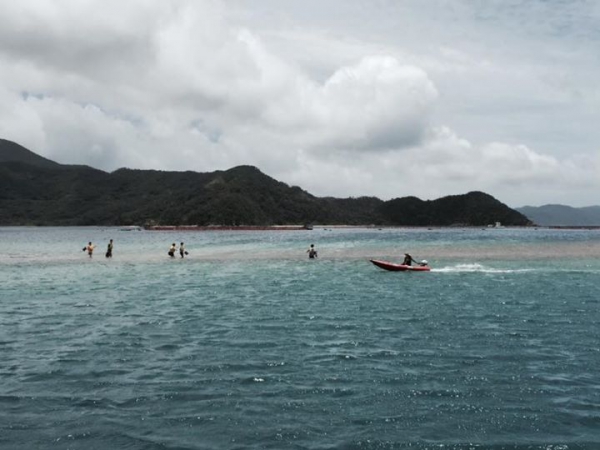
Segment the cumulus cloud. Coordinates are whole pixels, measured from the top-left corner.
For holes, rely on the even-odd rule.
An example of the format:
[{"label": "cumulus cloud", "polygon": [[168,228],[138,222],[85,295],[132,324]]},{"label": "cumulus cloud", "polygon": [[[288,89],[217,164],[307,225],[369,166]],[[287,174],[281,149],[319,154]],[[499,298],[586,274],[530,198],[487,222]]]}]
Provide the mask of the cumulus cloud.
[{"label": "cumulus cloud", "polygon": [[[517,128],[498,114],[519,104],[521,124],[524,96],[536,90],[536,99],[548,92],[532,82],[532,65],[520,65],[517,70],[479,57],[478,51],[440,40],[436,49],[426,53],[422,44],[397,44],[395,34],[382,46],[367,41],[358,31],[353,40],[345,40],[318,29],[310,29],[312,46],[305,48],[300,58],[290,52],[301,47],[303,28],[293,28],[294,46],[283,30],[266,29],[248,14],[248,5],[211,0],[137,1],[121,4],[117,1],[39,2],[26,0],[0,5],[0,137],[12,139],[58,162],[87,164],[110,171],[122,167],[209,171],[252,163],[272,176],[320,195],[352,196],[375,195],[386,198],[410,195],[430,198],[482,189],[518,206],[526,191],[532,202],[568,189],[574,199],[583,191],[598,186],[600,164],[597,155],[556,155],[514,138]],[[459,115],[455,114],[460,95],[485,99]],[[545,102],[548,109],[574,99],[556,94]],[[426,20],[425,16],[405,5],[402,13]],[[496,92],[491,98],[485,86]],[[531,88],[519,83],[527,79]]]},{"label": "cumulus cloud", "polygon": [[395,149],[415,144],[421,139],[427,128],[431,111],[437,95],[436,90],[424,71],[416,67],[401,65],[395,58],[388,56],[369,56],[353,65],[338,68],[322,85],[308,79],[296,79],[295,88],[288,91],[288,95],[271,102],[263,116],[267,125],[285,132],[292,132],[300,136],[305,148],[319,151],[340,150],[376,151],[384,149]]}]

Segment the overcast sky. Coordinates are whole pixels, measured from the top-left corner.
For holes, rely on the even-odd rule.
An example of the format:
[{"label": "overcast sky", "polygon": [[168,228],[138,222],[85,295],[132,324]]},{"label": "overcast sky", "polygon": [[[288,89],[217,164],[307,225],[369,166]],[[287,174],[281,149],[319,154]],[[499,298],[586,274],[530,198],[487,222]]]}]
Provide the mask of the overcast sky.
[{"label": "overcast sky", "polygon": [[61,163],[86,164],[109,171],[122,167],[146,169],[212,171],[249,163],[282,182],[299,186],[317,196],[375,196],[385,199],[413,195],[426,200],[480,189],[512,207],[558,203],[581,207],[600,203],[600,2],[595,0],[264,0],[252,2],[244,0],[107,0],[49,1],[23,0],[0,2],[0,137],[13,140],[37,153]]}]

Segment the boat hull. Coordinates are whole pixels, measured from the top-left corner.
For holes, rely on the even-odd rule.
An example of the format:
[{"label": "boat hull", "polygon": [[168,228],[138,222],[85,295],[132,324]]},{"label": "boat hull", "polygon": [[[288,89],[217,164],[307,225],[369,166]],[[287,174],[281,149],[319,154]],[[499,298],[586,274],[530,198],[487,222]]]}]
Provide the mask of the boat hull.
[{"label": "boat hull", "polygon": [[392,271],[410,271],[425,272],[431,270],[429,266],[411,266],[389,262],[388,261],[376,260],[371,259],[370,262],[379,267],[385,270]]}]

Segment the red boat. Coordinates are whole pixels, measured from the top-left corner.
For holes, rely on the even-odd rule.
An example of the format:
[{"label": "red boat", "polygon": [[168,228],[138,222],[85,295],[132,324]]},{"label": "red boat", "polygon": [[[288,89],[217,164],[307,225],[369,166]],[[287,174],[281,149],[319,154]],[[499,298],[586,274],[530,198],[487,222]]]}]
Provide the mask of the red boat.
[{"label": "red boat", "polygon": [[430,266],[426,265],[421,266],[421,265],[412,266],[384,261],[371,259],[370,262],[379,267],[385,270],[392,271],[431,271]]}]

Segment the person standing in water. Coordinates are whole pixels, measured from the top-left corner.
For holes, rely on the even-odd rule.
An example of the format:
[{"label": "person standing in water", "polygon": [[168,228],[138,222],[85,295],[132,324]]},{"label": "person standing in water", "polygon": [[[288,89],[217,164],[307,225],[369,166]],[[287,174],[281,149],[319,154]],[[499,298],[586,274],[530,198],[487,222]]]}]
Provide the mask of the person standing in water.
[{"label": "person standing in water", "polygon": [[314,248],[314,244],[313,245],[312,243],[307,251],[309,258],[312,259],[316,258],[318,256],[317,253],[316,249]]},{"label": "person standing in water", "polygon": [[95,245],[93,245],[91,241],[87,243],[89,244],[83,248],[83,251],[87,251],[88,254],[90,258],[92,258],[94,249],[95,249]]},{"label": "person standing in water", "polygon": [[105,256],[107,258],[112,258],[113,244],[113,239],[110,239],[108,244],[107,249]]},{"label": "person standing in water", "polygon": [[168,252],[168,255],[173,258],[175,254],[176,248],[176,244],[174,243],[173,242]]},{"label": "person standing in water", "polygon": [[184,244],[182,241],[180,244],[179,251],[181,258],[184,258],[184,255],[187,255],[188,253],[189,252],[185,251]]}]

